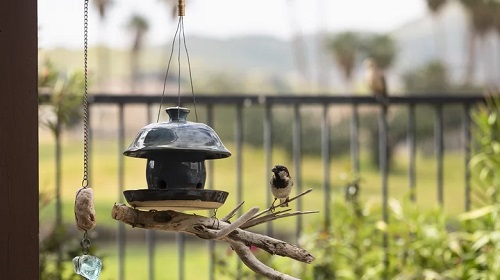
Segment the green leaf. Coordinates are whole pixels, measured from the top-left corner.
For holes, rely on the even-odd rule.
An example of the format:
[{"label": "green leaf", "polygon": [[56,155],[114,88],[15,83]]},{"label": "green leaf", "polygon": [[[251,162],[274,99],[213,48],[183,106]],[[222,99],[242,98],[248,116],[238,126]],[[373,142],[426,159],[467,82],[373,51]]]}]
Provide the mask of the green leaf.
[{"label": "green leaf", "polygon": [[484,247],[484,246],[490,242],[490,236],[487,234],[482,233],[484,234],[475,242],[471,248],[472,250],[477,251]]},{"label": "green leaf", "polygon": [[496,211],[500,208],[496,205],[491,205],[471,211],[464,213],[459,215],[458,219],[462,221],[469,220],[474,220],[492,213]]}]

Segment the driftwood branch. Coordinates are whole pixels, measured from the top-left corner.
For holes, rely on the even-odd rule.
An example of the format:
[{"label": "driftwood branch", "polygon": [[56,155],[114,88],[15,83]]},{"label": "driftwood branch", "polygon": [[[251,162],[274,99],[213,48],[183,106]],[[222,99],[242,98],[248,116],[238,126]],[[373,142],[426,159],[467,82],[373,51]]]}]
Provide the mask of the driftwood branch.
[{"label": "driftwood branch", "polygon": [[[168,210],[164,211],[141,211],[122,204],[115,204],[112,210],[112,217],[134,227],[191,234],[203,239],[226,241],[234,250],[245,265],[258,274],[271,279],[279,279],[290,280],[297,279],[268,267],[257,259],[250,250],[251,245],[259,248],[271,254],[290,258],[305,263],[311,263],[315,259],[309,252],[299,247],[268,236],[247,231],[244,229],[260,224],[281,218],[306,214],[317,213],[317,211],[296,212],[288,213],[290,209],[275,212],[271,208],[258,213],[258,207],[254,207],[231,223],[229,221],[243,204],[243,202],[220,220],[212,217],[207,217]],[[312,191],[308,190],[287,201],[289,202]]]}]

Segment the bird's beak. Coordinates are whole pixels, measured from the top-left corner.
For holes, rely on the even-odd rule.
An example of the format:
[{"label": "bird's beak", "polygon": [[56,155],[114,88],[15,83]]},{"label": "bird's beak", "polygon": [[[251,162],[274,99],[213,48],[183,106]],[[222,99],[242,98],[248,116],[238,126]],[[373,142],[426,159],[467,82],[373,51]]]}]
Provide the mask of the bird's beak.
[{"label": "bird's beak", "polygon": [[274,173],[278,172],[276,171],[278,170],[274,167],[270,170]]}]

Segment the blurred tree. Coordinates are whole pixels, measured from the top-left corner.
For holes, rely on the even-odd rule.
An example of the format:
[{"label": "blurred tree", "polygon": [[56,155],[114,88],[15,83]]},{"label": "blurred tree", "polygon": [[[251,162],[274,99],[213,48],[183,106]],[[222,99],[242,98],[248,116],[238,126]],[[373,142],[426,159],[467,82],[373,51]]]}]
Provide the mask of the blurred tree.
[{"label": "blurred tree", "polygon": [[445,92],[449,90],[449,85],[447,77],[447,70],[445,66],[442,62],[438,61],[432,61],[427,64],[421,67],[403,74],[403,79],[407,92],[421,94],[428,94],[441,93]]},{"label": "blurred tree", "polygon": [[287,4],[289,8],[290,18],[290,25],[292,32],[292,47],[297,70],[300,74],[304,80],[308,81],[312,78],[309,75],[305,44],[303,36],[300,31],[299,25],[297,22],[297,18],[294,6],[296,2],[295,0],[287,0]]},{"label": "blurred tree", "polygon": [[106,36],[105,32],[106,18],[107,12],[112,3],[112,0],[96,0],[92,1],[99,14],[99,21],[100,29],[99,27],[100,35],[100,42],[98,50],[98,64],[100,73],[96,76],[99,77],[99,82],[102,86],[103,81],[106,81],[109,77],[109,50],[102,41]]},{"label": "blurred tree", "polygon": [[345,82],[348,86],[349,91],[351,91],[352,85],[352,75],[354,68],[356,60],[356,56],[360,46],[360,40],[358,35],[352,32],[344,32],[336,35],[328,40],[327,41],[327,50],[332,54],[344,76]]},{"label": "blurred tree", "polygon": [[[469,85],[472,81],[474,75],[476,62],[476,41],[480,40],[484,47],[484,39],[488,31],[494,26],[495,18],[499,16],[497,7],[498,3],[494,0],[461,0],[461,2],[469,13],[470,19],[470,24],[468,44],[468,48],[466,70],[464,80],[466,85]],[[492,67],[487,64],[492,63],[492,58],[485,58],[486,64],[488,68],[486,72]],[[484,48],[482,53],[485,53]]]},{"label": "blurred tree", "polygon": [[432,15],[434,22],[434,39],[436,55],[441,61],[445,62],[444,55],[445,51],[443,50],[445,49],[443,45],[445,41],[441,39],[439,35],[438,28],[439,28],[439,24],[440,12],[447,0],[426,0],[427,6]]},{"label": "blurred tree", "polygon": [[[63,253],[64,228],[62,218],[61,189],[61,139],[63,128],[73,126],[78,123],[81,118],[81,113],[80,109],[82,102],[83,77],[82,73],[72,73],[65,75],[58,73],[53,65],[50,61],[46,61],[39,72],[39,87],[48,90],[51,94],[49,103],[51,111],[49,115],[40,118],[42,124],[48,128],[54,137],[55,141],[55,205],[56,219],[54,227],[54,240],[56,255],[56,271],[62,271]],[[61,275],[59,274],[55,279],[61,279]]]},{"label": "blurred tree", "polygon": [[[497,44],[497,48],[493,50],[496,51],[496,53],[494,53],[494,57],[493,61],[499,61],[500,59],[500,2],[496,2],[498,3],[495,6],[495,12],[496,16],[494,18],[493,27],[497,35],[498,40]],[[500,63],[495,64],[497,67],[493,76],[497,86],[500,86],[499,79],[500,81]]]},{"label": "blurred tree", "polygon": [[363,41],[361,48],[367,57],[369,57],[376,61],[378,67],[383,70],[387,70],[391,66],[395,59],[397,54],[397,47],[395,42],[390,35],[382,34],[378,34],[369,37]]},{"label": "blurred tree", "polygon": [[172,19],[176,18],[178,14],[177,15],[177,10],[178,0],[159,0],[165,4],[171,19]]},{"label": "blurred tree", "polygon": [[139,58],[143,45],[144,36],[149,29],[149,25],[146,19],[140,15],[136,14],[131,17],[128,24],[128,28],[133,32],[134,36],[133,42],[130,55],[131,63],[130,62],[131,72],[131,78],[132,82],[131,87],[132,92],[135,93],[136,91],[136,84],[139,79],[140,67],[139,62]]}]

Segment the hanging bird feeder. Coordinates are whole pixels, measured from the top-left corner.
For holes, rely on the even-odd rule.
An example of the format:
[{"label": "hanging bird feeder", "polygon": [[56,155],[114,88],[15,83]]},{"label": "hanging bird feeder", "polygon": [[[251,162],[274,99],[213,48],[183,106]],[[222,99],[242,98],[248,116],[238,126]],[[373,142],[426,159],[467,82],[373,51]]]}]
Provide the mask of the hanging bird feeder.
[{"label": "hanging bird feeder", "polygon": [[[190,74],[191,78],[191,67],[189,61],[189,57],[185,43],[183,19],[185,12],[185,5],[184,0],[178,0],[178,9],[179,21],[175,35],[170,58],[164,82],[166,83],[175,44],[175,38],[179,33],[179,51],[178,55],[179,67],[179,77],[178,90],[179,102],[176,107],[167,108],[166,111],[170,118],[169,122],[158,122],[160,115],[163,98],[165,92],[165,83],[159,110],[157,123],[149,124],[141,129],[135,139],[123,154],[131,157],[146,158],[146,178],[148,189],[124,191],[124,195],[128,203],[133,207],[150,210],[189,210],[216,209],[223,205],[229,192],[214,190],[204,190],[206,177],[205,160],[228,158],[231,154],[222,143],[220,139],[213,129],[206,124],[186,121],[190,110],[186,108],[180,107],[180,57],[181,41],[184,42]],[[191,79],[191,86],[196,117],[196,107],[195,96]],[[184,36],[182,41],[180,35]]]},{"label": "hanging bird feeder", "polygon": [[133,157],[146,158],[146,178],[148,189],[124,191],[125,198],[131,206],[143,209],[174,210],[216,209],[223,205],[228,195],[226,191],[210,190],[204,189],[206,176],[205,160],[228,158],[232,154],[224,145],[213,129],[206,124],[186,121],[190,110],[182,107],[172,107],[165,110],[171,119],[167,122],[153,123],[143,127],[129,147],[125,151],[123,155]]}]

